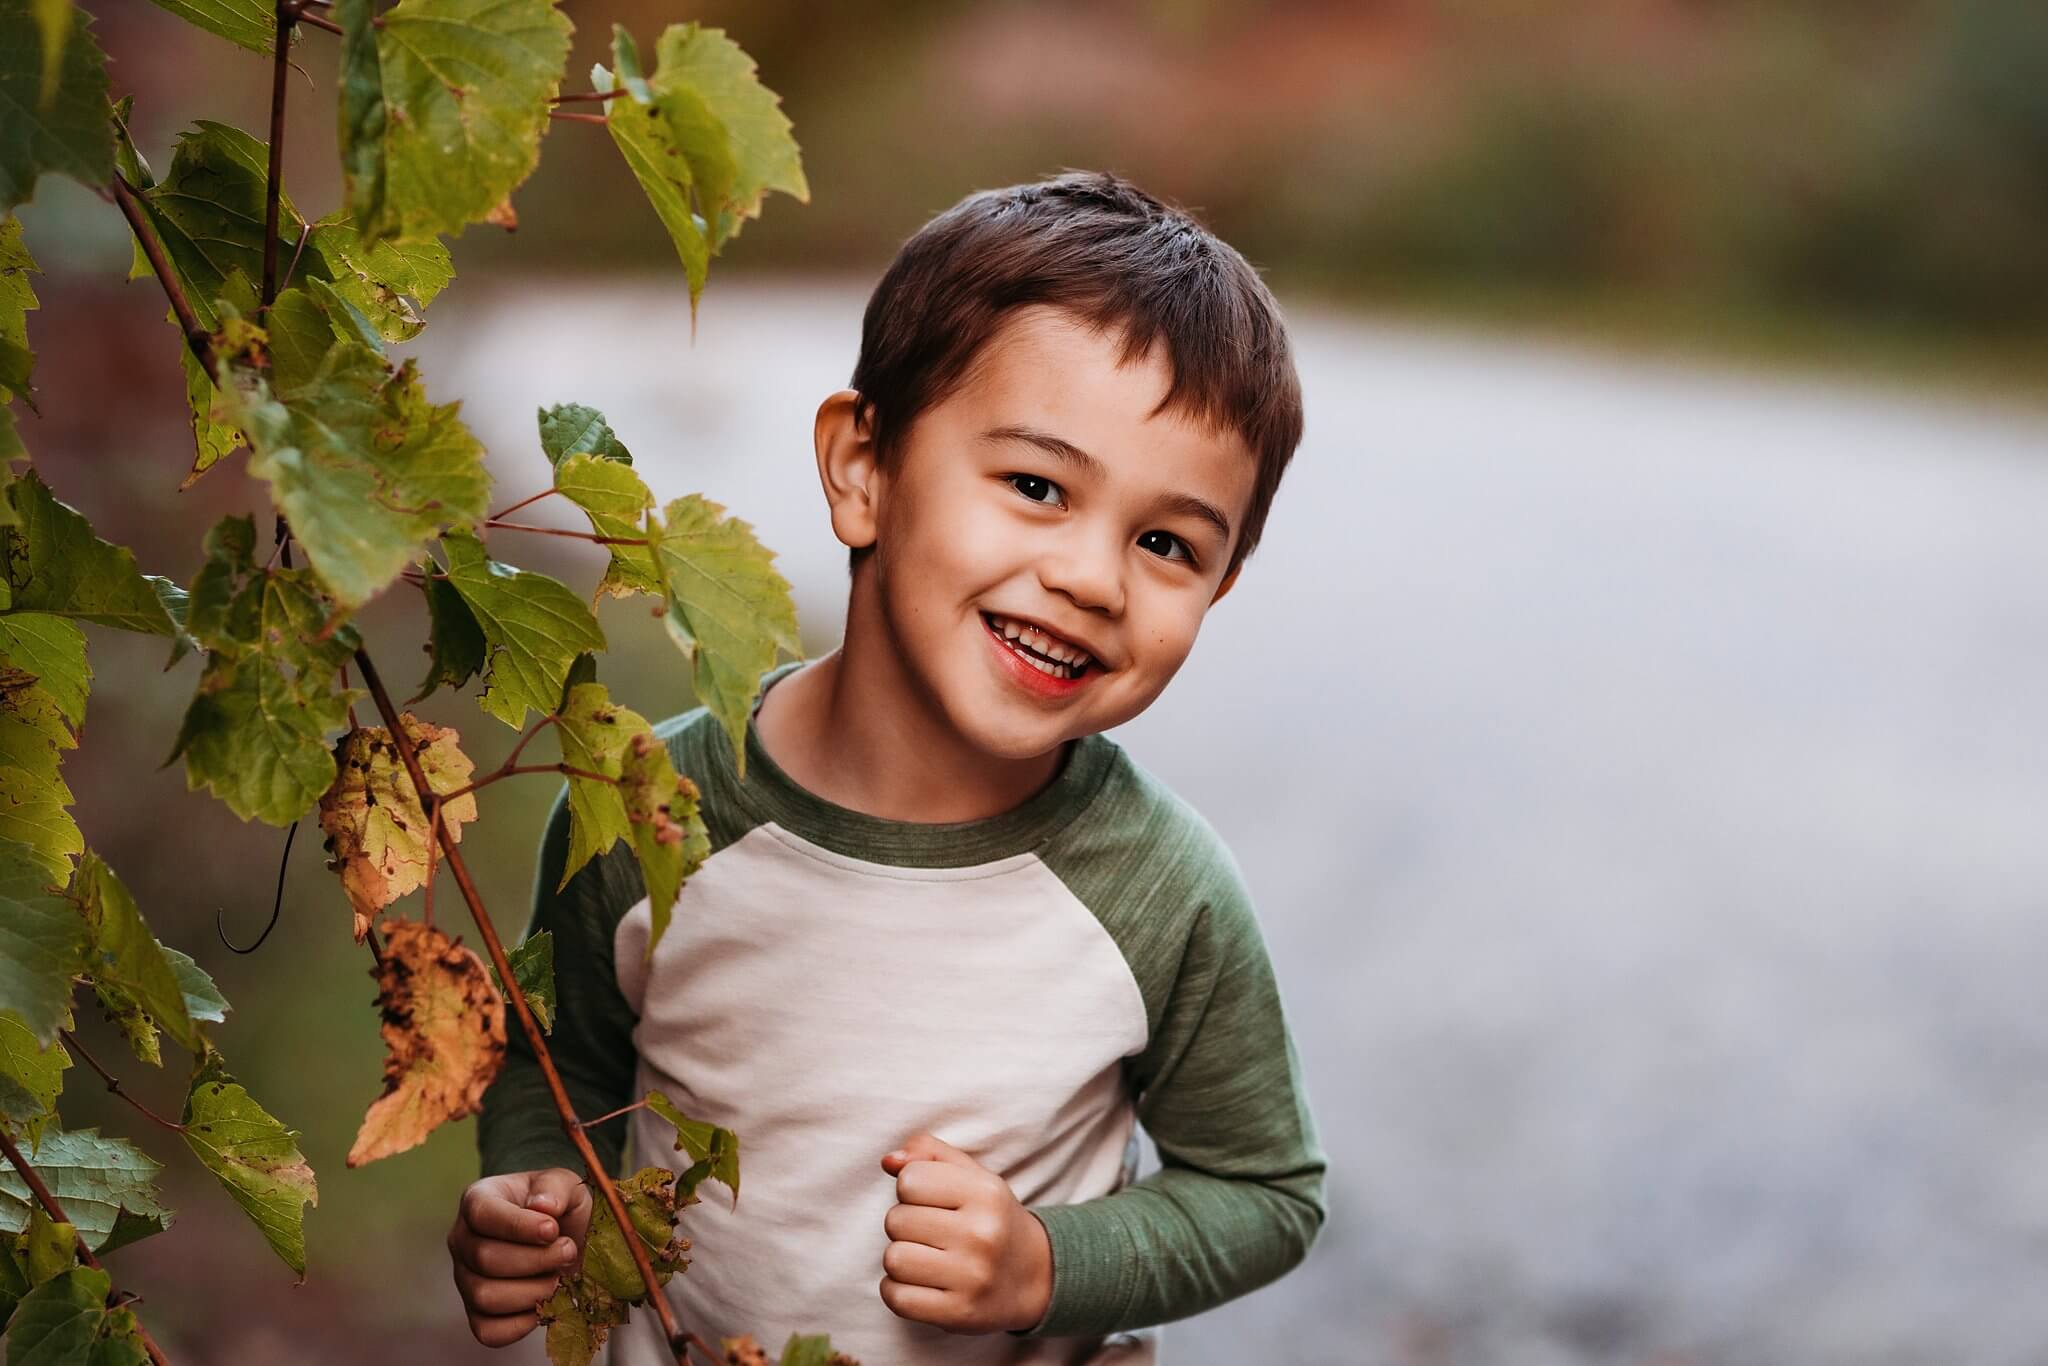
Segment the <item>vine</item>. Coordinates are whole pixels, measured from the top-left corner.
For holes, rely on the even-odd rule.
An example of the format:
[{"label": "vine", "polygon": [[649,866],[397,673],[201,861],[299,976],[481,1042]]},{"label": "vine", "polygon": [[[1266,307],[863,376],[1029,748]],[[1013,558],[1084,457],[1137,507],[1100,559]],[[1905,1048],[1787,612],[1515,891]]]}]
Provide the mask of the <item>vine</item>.
[{"label": "vine", "polygon": [[[681,22],[660,34],[651,73],[623,26],[586,92],[560,91],[572,25],[553,0],[398,0],[156,0],[166,10],[272,61],[268,140],[204,119],[182,134],[159,180],[129,133],[133,96],[112,97],[89,16],[70,0],[0,0],[0,399],[34,408],[31,257],[15,212],[48,173],[77,178],[119,210],[179,332],[194,444],[182,489],[240,449],[272,497],[271,551],[259,564],[255,518],[226,516],[203,535],[205,562],[188,586],[140,570],[132,551],[104,540],[34,469],[9,406],[0,412],[0,1016],[0,1307],[9,1361],[85,1366],[167,1360],[100,1258],[169,1224],[150,1179],[158,1165],[123,1139],[62,1128],[56,1104],[74,1056],[143,1117],[179,1135],[303,1281],[303,1213],[318,1185],[290,1130],[237,1083],[206,1030],[229,1006],[198,962],[155,937],[132,894],[73,822],[61,758],[78,744],[89,690],[85,625],[159,635],[201,671],[169,757],[238,816],[291,830],[315,813],[377,977],[386,1074],[346,1160],[351,1168],[414,1147],[439,1125],[474,1114],[505,1058],[508,1002],[598,1197],[582,1259],[537,1306],[551,1361],[583,1366],[634,1307],[651,1307],[678,1363],[767,1360],[750,1337],[710,1345],[680,1321],[662,1286],[685,1265],[677,1218],[707,1179],[739,1191],[739,1136],[683,1115],[660,1091],[592,1120],[578,1117],[547,1044],[555,1008],[549,936],[504,946],[459,849],[482,790],[515,775],[558,773],[570,792],[569,876],[623,839],[653,906],[652,948],[709,847],[695,789],[642,717],[613,702],[595,672],[606,642],[593,609],[603,595],[647,595],[744,766],[744,727],[763,672],[799,645],[790,590],[748,525],[697,494],[658,503],[601,413],[570,403],[539,411],[549,485],[490,514],[484,452],[453,404],[429,400],[414,360],[392,358],[455,272],[443,235],[517,220],[510,196],[534,171],[551,121],[603,125],[667,230],[686,274],[692,323],[711,260],[776,191],[808,200],[800,154],[777,98],[723,31]],[[520,735],[503,764],[477,777],[454,729],[427,724],[397,705],[351,619],[396,583],[425,598],[429,671],[408,703],[482,679],[479,708]],[[285,194],[283,149],[291,50],[306,27],[338,38],[342,206],[310,221]],[[164,1034],[195,1059],[180,1118],[152,1113],[72,1033],[73,996],[88,985],[139,1060],[159,1067]],[[592,599],[493,554],[489,531],[568,536],[606,547],[609,561]],[[692,1165],[612,1178],[586,1131],[637,1108],[663,1117]],[[470,914],[489,963],[434,924],[433,886],[444,867]],[[549,495],[582,509],[588,533],[509,520]],[[793,1335],[784,1364],[846,1362],[823,1335]],[[519,762],[542,729],[554,730],[560,761]],[[391,911],[417,889],[418,919]],[[381,725],[356,719],[367,696]]]}]

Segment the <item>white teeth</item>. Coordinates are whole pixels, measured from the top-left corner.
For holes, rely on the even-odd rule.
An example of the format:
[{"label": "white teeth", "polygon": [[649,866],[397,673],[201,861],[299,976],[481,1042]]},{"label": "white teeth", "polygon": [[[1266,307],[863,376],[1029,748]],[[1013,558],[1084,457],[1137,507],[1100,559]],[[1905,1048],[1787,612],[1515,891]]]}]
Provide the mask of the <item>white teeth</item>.
[{"label": "white teeth", "polygon": [[1088,662],[1089,657],[1086,653],[1059,640],[1031,625],[990,614],[992,620],[1006,639],[1020,641],[1040,653],[1060,661],[1077,671]]}]

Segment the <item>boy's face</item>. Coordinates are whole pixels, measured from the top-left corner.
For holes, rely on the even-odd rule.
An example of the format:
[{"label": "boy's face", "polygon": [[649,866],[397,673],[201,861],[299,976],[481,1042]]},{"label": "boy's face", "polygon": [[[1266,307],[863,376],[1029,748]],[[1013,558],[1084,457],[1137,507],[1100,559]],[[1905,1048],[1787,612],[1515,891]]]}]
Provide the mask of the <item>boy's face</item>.
[{"label": "boy's face", "polygon": [[[916,419],[897,458],[884,469],[868,464],[855,507],[833,494],[835,529],[847,543],[876,545],[857,573],[871,576],[875,606],[909,682],[934,703],[961,736],[986,753],[1017,759],[1043,754],[1068,739],[1107,730],[1143,712],[1186,660],[1208,607],[1228,589],[1224,572],[1253,491],[1255,459],[1236,433],[1206,429],[1175,412],[1149,418],[1172,378],[1162,347],[1123,369],[1116,364],[1118,336],[1097,334],[1065,311],[1035,305],[1009,315],[963,387]],[[1081,670],[1032,659],[1031,652],[1088,656]]]}]

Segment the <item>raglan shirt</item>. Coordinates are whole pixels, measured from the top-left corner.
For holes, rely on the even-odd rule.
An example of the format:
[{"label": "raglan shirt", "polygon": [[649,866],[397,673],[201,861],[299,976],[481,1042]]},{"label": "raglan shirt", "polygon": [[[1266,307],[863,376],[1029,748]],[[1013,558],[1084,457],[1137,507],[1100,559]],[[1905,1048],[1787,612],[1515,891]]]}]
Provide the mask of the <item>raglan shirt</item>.
[{"label": "raglan shirt", "polygon": [[[1274,1280],[1302,1260],[1325,1218],[1325,1162],[1268,954],[1236,862],[1208,822],[1103,734],[1071,741],[1054,780],[1018,807],[986,820],[931,824],[890,821],[836,806],[799,786],[768,757],[750,720],[743,782],[725,731],[703,707],[655,725],[678,769],[698,783],[713,852],[690,878],[650,957],[650,906],[636,861],[621,841],[561,885],[568,837],[567,786],[554,803],[541,844],[529,934],[552,931],[558,1009],[548,1044],[579,1116],[602,1116],[659,1088],[688,1116],[734,1130],[740,1140],[740,1198],[709,1182],[683,1218],[691,1264],[665,1288],[683,1324],[710,1341],[749,1332],[774,1352],[791,1332],[822,1332],[866,1366],[936,1363],[1146,1363],[1158,1361],[1158,1324],[1205,1310]],[[896,1316],[879,1297],[884,1216],[897,1197],[879,1158],[920,1130],[938,1135],[1001,1176],[1046,1230],[1052,1251],[1052,1300],[1034,1328],[961,1336]],[[522,1031],[512,1030],[505,1066],[484,1097],[478,1132],[483,1173],[580,1166]],[[587,1131],[607,1170],[619,1174],[627,1136],[639,1165],[688,1166],[673,1129],[644,1107]],[[641,1310],[608,1344],[610,1366],[670,1364],[655,1315]],[[1137,1123],[1153,1138],[1163,1169],[1134,1181]],[[764,691],[802,662],[766,674]]]}]

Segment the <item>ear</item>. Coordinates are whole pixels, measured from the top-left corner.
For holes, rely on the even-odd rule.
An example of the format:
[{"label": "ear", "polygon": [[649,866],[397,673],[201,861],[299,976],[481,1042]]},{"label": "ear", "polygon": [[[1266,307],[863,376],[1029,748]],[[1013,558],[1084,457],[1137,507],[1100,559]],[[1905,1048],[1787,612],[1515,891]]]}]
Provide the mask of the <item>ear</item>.
[{"label": "ear", "polygon": [[841,389],[827,396],[818,409],[814,426],[814,440],[819,474],[835,536],[851,549],[873,544],[877,536],[875,485],[878,472],[874,447],[865,424],[857,419],[861,397],[854,389]]},{"label": "ear", "polygon": [[1212,607],[1224,597],[1234,584],[1237,579],[1242,568],[1242,561],[1238,565],[1234,566],[1221,582],[1210,602]]}]

